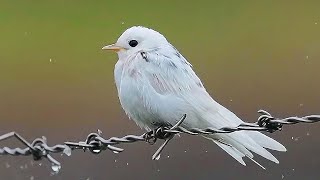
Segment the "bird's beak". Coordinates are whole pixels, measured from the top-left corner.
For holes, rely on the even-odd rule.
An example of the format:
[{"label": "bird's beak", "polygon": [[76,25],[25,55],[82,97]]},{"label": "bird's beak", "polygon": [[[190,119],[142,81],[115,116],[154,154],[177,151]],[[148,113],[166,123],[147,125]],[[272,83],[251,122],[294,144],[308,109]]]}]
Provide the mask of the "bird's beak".
[{"label": "bird's beak", "polygon": [[125,48],[118,46],[114,45],[116,44],[113,44],[105,46],[101,49],[104,50],[111,50],[117,52],[121,50],[124,50]]}]

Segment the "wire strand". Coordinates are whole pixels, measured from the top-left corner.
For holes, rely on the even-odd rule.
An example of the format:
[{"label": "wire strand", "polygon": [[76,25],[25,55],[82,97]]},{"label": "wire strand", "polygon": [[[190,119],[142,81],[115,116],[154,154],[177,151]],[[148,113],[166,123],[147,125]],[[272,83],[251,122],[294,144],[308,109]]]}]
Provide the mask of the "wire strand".
[{"label": "wire strand", "polygon": [[173,127],[160,127],[149,132],[144,133],[141,135],[127,135],[123,137],[112,137],[108,139],[104,139],[101,135],[100,131],[98,129],[98,133],[90,133],[84,141],[76,142],[66,142],[52,146],[48,145],[46,137],[36,138],[30,143],[24,138],[16,132],[10,132],[0,136],[0,141],[14,137],[27,147],[25,148],[12,148],[6,147],[0,148],[0,155],[23,156],[32,156],[35,161],[45,158],[52,164],[52,169],[57,172],[61,167],[61,163],[54,158],[49,154],[56,153],[63,153],[69,156],[71,155],[71,151],[78,150],[89,151],[94,154],[98,154],[105,150],[110,150],[117,154],[125,150],[114,145],[138,142],[147,142],[152,145],[159,139],[163,139],[164,143],[159,147],[152,157],[153,161],[160,158],[160,154],[173,137],[178,134],[183,133],[191,135],[202,135],[218,133],[231,133],[237,131],[262,131],[271,133],[282,130],[283,125],[291,125],[301,123],[314,123],[320,121],[320,115],[312,115],[301,117],[288,117],[283,119],[275,118],[271,114],[264,110],[259,110],[260,115],[258,119],[255,123],[243,123],[235,127],[225,127],[217,129],[210,127],[203,129],[195,128],[187,129],[181,126],[180,126],[186,118],[187,114],[184,114],[178,122]]}]

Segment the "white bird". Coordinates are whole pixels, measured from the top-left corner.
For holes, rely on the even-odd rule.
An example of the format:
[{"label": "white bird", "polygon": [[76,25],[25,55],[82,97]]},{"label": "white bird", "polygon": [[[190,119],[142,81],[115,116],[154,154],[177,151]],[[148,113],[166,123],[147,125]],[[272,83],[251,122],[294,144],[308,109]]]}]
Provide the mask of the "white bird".
[{"label": "white bird", "polygon": [[[215,101],[208,93],[200,80],[193,70],[191,65],[179,52],[173,45],[171,45],[163,35],[156,31],[145,27],[135,26],[126,30],[119,38],[116,43],[103,47],[104,50],[112,50],[117,52],[119,58],[115,66],[114,72],[115,80],[121,105],[128,116],[132,119],[141,127],[149,131],[160,126],[172,126],[176,124],[185,113],[187,117],[183,122],[182,126],[187,129],[192,128],[208,128],[206,127],[220,128],[228,126],[235,127],[243,121],[230,111]],[[247,157],[254,162],[263,168],[260,164],[253,160],[253,152],[275,163],[280,163],[267,149],[279,151],[287,151],[283,145],[269,137],[259,132],[249,131],[239,131],[234,133],[206,135],[204,137],[211,140],[239,162],[244,165],[246,165],[242,158]]]}]

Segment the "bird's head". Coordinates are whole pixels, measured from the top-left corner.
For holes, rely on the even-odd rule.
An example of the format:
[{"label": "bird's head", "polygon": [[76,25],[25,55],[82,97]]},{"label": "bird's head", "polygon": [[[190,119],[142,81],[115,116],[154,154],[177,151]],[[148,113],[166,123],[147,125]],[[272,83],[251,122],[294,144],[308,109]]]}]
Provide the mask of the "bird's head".
[{"label": "bird's head", "polygon": [[131,55],[141,51],[146,51],[158,48],[169,43],[167,42],[166,38],[163,35],[156,31],[145,27],[139,26],[133,26],[125,31],[118,39],[116,43],[109,45],[103,47],[102,49],[105,50],[109,50],[117,52],[120,59],[124,58]]}]

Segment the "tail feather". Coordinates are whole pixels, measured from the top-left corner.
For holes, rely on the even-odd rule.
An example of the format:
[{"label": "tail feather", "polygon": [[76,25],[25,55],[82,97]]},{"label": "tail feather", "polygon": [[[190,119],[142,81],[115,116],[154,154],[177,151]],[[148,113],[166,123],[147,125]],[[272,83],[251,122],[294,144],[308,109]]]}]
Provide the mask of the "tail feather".
[{"label": "tail feather", "polygon": [[[221,148],[225,151],[240,163],[244,165],[246,165],[242,158],[245,157],[249,158],[252,161],[262,168],[265,169],[263,166],[253,159],[253,154],[249,151],[251,151],[267,159],[276,163],[280,162],[268,151],[260,144],[258,143],[248,135],[244,132],[234,132],[236,133],[224,134],[219,134],[203,136],[206,138],[214,142]],[[270,142],[276,141],[272,139],[273,141]]]},{"label": "tail feather", "polygon": [[266,170],[266,168],[252,158],[248,157],[249,159],[259,166],[263,169]]},{"label": "tail feather", "polygon": [[[276,163],[280,163],[266,148],[273,150],[282,151],[286,151],[286,149],[283,145],[269,137],[259,132],[238,131],[231,133],[224,133],[208,135],[205,137],[208,137],[229,154],[242,164],[245,164],[242,159],[245,155],[247,157],[261,167],[263,167],[257,162],[253,159],[253,154],[250,152],[253,152],[267,159]],[[212,98],[212,104],[208,104],[208,99],[209,95],[207,93],[207,96],[203,96],[203,98],[199,98],[199,102],[195,108],[199,112],[199,119],[202,123],[198,123],[199,128],[211,127],[218,128],[227,127],[225,126],[235,127],[244,122],[230,111],[216,102]],[[194,103],[194,101],[191,102]]]},{"label": "tail feather", "polygon": [[245,133],[248,134],[255,142],[261,146],[269,149],[283,152],[287,151],[285,147],[281,144],[273,139],[259,132],[249,131]]},{"label": "tail feather", "polygon": [[225,144],[224,144],[212,139],[213,143],[214,142],[221,148],[225,151],[231,156],[235,159],[240,163],[245,166],[246,166],[246,165],[242,158],[245,156],[245,155],[240,152],[236,149],[231,146],[229,146]]},{"label": "tail feather", "polygon": [[254,157],[253,155],[246,147],[235,140],[231,138],[227,137],[229,136],[224,136],[223,140],[220,139],[218,140],[217,141],[227,145],[230,146],[231,146],[236,149],[243,154],[248,157],[252,158]]},{"label": "tail feather", "polygon": [[246,134],[243,132],[235,132],[233,133],[227,134],[225,135],[232,139],[233,139],[244,146],[244,147],[253,152],[256,153],[261,156],[267,159],[276,163],[279,163],[279,161],[268,151],[258,144]]},{"label": "tail feather", "polygon": [[204,136],[205,138],[210,140],[214,142],[221,148],[240,163],[245,166],[247,166],[246,165],[242,158],[246,156],[247,157],[252,161],[263,169],[265,170],[265,167],[263,166],[259,163],[253,159],[253,156],[251,152],[244,148],[245,153],[240,152],[239,150],[230,145],[225,144],[217,140],[215,140],[212,138]]}]

